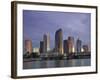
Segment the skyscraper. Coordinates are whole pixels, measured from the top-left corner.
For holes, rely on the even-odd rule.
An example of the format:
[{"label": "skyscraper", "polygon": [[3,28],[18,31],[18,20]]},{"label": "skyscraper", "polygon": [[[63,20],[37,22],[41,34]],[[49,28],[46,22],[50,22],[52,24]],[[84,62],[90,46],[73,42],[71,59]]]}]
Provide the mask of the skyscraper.
[{"label": "skyscraper", "polygon": [[63,40],[62,29],[58,29],[55,34],[55,52],[59,52],[57,53],[61,54],[63,53]]},{"label": "skyscraper", "polygon": [[44,42],[42,41],[40,41],[40,53],[43,53]]},{"label": "skyscraper", "polygon": [[30,40],[25,40],[25,52],[31,54],[32,52],[32,41]]},{"label": "skyscraper", "polygon": [[65,40],[63,41],[64,53],[68,53],[68,40]]},{"label": "skyscraper", "polygon": [[48,52],[50,49],[50,38],[49,34],[44,34],[43,39],[43,44],[44,42],[43,46],[44,52]]},{"label": "skyscraper", "polygon": [[68,39],[68,53],[73,53],[74,51],[74,37],[69,36]]},{"label": "skyscraper", "polygon": [[76,52],[79,53],[81,52],[82,45],[82,41],[78,39],[77,38],[76,45]]}]

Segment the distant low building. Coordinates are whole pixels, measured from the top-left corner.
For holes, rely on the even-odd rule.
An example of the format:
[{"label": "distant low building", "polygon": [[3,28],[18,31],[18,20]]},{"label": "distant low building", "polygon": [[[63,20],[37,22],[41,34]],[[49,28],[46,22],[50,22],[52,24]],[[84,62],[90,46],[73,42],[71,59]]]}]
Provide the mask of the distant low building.
[{"label": "distant low building", "polygon": [[83,52],[88,52],[88,45],[83,45]]},{"label": "distant low building", "polygon": [[33,52],[40,53],[39,48],[33,48]]},{"label": "distant low building", "polygon": [[81,48],[81,52],[84,52],[83,47]]}]

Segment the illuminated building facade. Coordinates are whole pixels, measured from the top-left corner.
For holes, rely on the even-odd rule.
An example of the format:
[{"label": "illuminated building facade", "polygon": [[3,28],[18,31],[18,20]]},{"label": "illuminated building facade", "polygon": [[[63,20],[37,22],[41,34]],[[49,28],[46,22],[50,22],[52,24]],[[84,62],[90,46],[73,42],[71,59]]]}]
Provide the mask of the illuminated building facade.
[{"label": "illuminated building facade", "polygon": [[70,36],[68,38],[68,53],[73,53],[74,51],[74,38]]},{"label": "illuminated building facade", "polygon": [[55,34],[55,52],[59,52],[57,53],[61,54],[63,53],[63,40],[62,29],[58,29]]},{"label": "illuminated building facade", "polygon": [[43,50],[44,52],[48,52],[50,49],[50,38],[49,34],[44,34],[43,39]]},{"label": "illuminated building facade", "polygon": [[30,40],[25,40],[25,52],[31,54],[32,52],[32,41]]}]

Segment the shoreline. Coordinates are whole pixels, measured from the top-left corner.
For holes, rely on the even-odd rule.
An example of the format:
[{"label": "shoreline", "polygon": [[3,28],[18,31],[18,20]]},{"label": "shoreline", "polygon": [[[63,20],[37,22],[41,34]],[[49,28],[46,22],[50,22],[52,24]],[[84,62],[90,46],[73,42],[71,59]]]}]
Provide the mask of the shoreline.
[{"label": "shoreline", "polygon": [[52,60],[66,60],[79,59],[91,59],[91,55],[87,55],[83,56],[79,56],[67,57],[45,57],[39,58],[41,57],[37,58],[25,58],[24,57],[23,62],[30,62],[35,61],[39,61]]}]

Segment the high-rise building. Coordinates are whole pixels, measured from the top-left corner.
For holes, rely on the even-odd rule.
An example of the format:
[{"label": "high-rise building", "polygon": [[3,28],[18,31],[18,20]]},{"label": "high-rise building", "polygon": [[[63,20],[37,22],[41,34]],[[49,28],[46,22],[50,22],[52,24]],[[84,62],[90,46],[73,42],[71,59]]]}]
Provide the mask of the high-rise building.
[{"label": "high-rise building", "polygon": [[88,45],[83,45],[83,52],[88,52]]},{"label": "high-rise building", "polygon": [[55,52],[59,52],[57,53],[61,54],[63,53],[63,40],[62,29],[58,29],[55,34]]},{"label": "high-rise building", "polygon": [[32,52],[32,41],[30,40],[25,40],[25,52],[31,54]]},{"label": "high-rise building", "polygon": [[43,53],[44,51],[43,52],[44,42],[42,41],[40,41],[40,53]]},{"label": "high-rise building", "polygon": [[64,53],[68,53],[68,40],[65,40],[63,41]]},{"label": "high-rise building", "polygon": [[74,37],[69,36],[68,39],[68,53],[73,53],[74,51]]},{"label": "high-rise building", "polygon": [[44,48],[43,46],[44,52],[48,52],[50,49],[50,38],[49,34],[44,34],[43,38],[44,46],[43,44]]},{"label": "high-rise building", "polygon": [[78,39],[77,38],[76,45],[76,52],[79,53],[81,52],[82,46],[82,41]]}]

